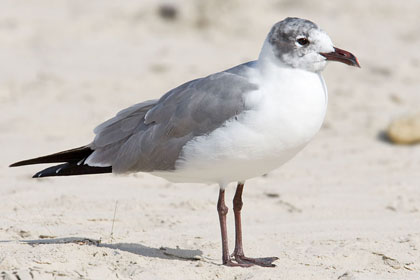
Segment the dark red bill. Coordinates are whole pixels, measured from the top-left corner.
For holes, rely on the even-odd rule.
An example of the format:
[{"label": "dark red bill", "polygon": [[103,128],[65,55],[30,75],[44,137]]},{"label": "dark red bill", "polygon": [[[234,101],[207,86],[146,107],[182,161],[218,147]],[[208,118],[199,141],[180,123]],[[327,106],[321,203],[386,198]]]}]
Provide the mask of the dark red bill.
[{"label": "dark red bill", "polygon": [[329,61],[336,61],[344,63],[351,66],[356,66],[360,68],[360,65],[357,58],[351,53],[347,51],[334,47],[334,52],[326,53],[319,53],[323,56]]}]

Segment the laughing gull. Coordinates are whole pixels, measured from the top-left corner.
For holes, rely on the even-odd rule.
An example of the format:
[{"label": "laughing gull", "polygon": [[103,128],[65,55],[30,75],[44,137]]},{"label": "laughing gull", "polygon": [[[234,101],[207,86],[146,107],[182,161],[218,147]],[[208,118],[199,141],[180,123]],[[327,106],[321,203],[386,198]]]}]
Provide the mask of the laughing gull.
[{"label": "laughing gull", "polygon": [[[146,101],[122,110],[114,117],[95,128],[95,137],[92,143],[82,147],[15,163],[10,166],[46,163],[63,163],[45,169],[35,174],[35,178],[42,177],[110,173],[148,172],[174,182],[217,183],[220,187],[217,207],[220,223],[222,242],[222,260],[224,265],[245,267],[253,265],[272,267],[276,257],[260,258],[245,257],[242,244],[241,209],[243,204],[241,198],[245,180],[268,173],[282,165],[304,147],[319,130],[323,122],[327,106],[327,89],[321,74],[328,61],[337,61],[353,66],[360,66],[356,57],[351,53],[335,47],[327,34],[311,21],[297,18],[287,18],[273,26],[265,40],[258,59],[206,77],[190,81],[171,90],[157,100]],[[224,197],[226,186],[232,182],[238,182],[233,201],[236,237],[235,248],[232,255],[229,255],[226,222],[227,209]]]}]

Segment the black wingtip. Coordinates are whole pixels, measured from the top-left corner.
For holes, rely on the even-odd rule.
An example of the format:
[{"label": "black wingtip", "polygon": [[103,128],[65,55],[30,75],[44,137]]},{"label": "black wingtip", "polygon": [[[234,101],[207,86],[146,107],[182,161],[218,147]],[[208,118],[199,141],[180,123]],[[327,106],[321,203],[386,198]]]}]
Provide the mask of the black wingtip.
[{"label": "black wingtip", "polygon": [[83,164],[84,165],[79,165],[72,163],[65,163],[58,165],[49,167],[45,169],[38,172],[31,177],[33,178],[37,178],[57,176],[65,176],[84,175],[95,174],[108,173],[112,173],[112,166],[106,167],[96,167],[90,166]]},{"label": "black wingtip", "polygon": [[9,167],[16,167],[26,165],[25,162],[26,161],[19,161],[21,162],[16,162],[12,164],[9,165]]},{"label": "black wingtip", "polygon": [[34,178],[47,177],[54,176],[59,176],[62,174],[59,174],[61,170],[66,168],[71,164],[67,163],[63,163],[65,164],[56,165],[56,166],[49,167],[38,172],[31,177]]},{"label": "black wingtip", "polygon": [[58,163],[62,162],[77,163],[82,160],[88,157],[93,151],[90,147],[86,146],[81,147],[64,151],[48,155],[21,161],[12,164],[8,167],[16,167],[20,166],[36,164],[51,163]]}]

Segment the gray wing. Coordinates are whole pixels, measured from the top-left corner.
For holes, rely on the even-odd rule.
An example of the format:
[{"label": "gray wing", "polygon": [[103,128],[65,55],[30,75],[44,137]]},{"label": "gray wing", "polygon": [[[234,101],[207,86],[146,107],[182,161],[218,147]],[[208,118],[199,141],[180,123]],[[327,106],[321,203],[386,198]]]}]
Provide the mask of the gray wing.
[{"label": "gray wing", "polygon": [[249,64],[244,64],[234,68],[186,83],[168,92],[158,100],[147,101],[128,108],[120,112],[113,118],[100,125],[95,129],[96,137],[90,146],[94,151],[86,161],[89,166],[112,166],[112,170],[117,173],[143,171],[166,170],[173,170],[183,146],[194,137],[207,134],[219,127],[225,122],[246,109],[244,101],[244,93],[257,89],[256,85],[251,83],[242,75]]}]

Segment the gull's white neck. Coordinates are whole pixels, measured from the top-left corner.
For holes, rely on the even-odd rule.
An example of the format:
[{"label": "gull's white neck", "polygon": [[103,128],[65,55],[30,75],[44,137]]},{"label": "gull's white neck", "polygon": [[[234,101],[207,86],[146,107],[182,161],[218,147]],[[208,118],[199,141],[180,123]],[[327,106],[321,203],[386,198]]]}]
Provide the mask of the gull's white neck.
[{"label": "gull's white neck", "polygon": [[250,81],[258,84],[263,91],[268,91],[275,95],[287,96],[285,98],[291,98],[290,95],[306,95],[309,91],[309,96],[306,98],[310,99],[318,95],[317,93],[321,93],[324,100],[324,105],[326,105],[328,100],[327,88],[320,72],[314,72],[292,67],[281,62],[279,58],[276,57],[270,44],[265,40],[254,69],[249,72],[249,77]]},{"label": "gull's white neck", "polygon": [[271,46],[266,39],[260,52],[257,63],[257,68],[258,68],[261,75],[265,76],[277,71],[280,68],[288,68],[290,67],[284,64],[277,58],[276,57]]}]

